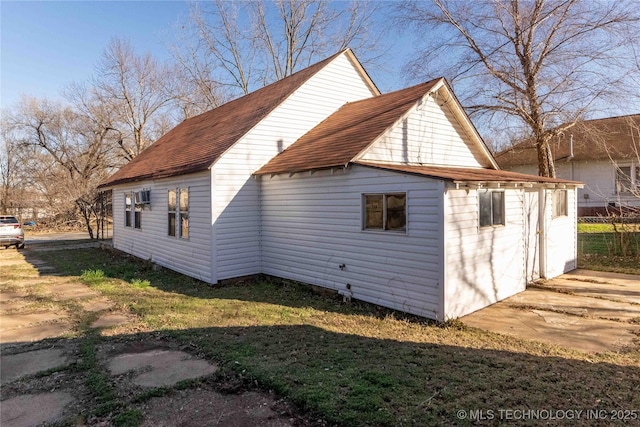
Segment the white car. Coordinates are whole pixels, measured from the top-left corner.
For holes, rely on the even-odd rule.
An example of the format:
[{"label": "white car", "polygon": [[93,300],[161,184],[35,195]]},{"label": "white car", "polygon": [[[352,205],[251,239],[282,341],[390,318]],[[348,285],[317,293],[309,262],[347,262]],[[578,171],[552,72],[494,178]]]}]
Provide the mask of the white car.
[{"label": "white car", "polygon": [[19,221],[14,216],[0,215],[0,246],[4,244],[5,249],[13,245],[18,249],[24,248],[24,231]]}]

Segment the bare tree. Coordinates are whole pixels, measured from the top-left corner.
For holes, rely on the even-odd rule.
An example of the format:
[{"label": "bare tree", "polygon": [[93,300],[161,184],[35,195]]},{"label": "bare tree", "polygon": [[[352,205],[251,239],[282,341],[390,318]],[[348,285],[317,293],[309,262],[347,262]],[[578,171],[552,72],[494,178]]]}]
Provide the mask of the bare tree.
[{"label": "bare tree", "polygon": [[16,151],[20,164],[29,180],[30,187],[38,190],[48,201],[48,208],[52,216],[59,215],[74,218],[73,210],[80,212],[91,239],[95,236],[93,228],[97,221],[99,213],[97,209],[98,195],[97,186],[108,174],[113,161],[113,146],[107,139],[108,132],[103,123],[80,113],[70,107],[49,101],[30,98],[23,98],[15,112],[8,119],[8,128],[15,134]]},{"label": "bare tree", "polygon": [[16,144],[8,124],[6,112],[1,118],[2,122],[0,126],[0,138],[2,142],[2,151],[0,151],[0,212],[5,213],[13,213],[14,208],[19,205],[19,201],[21,185],[19,163],[16,154]]},{"label": "bare tree", "polygon": [[601,107],[605,102],[618,102],[629,90],[624,86],[637,77],[631,45],[637,42],[640,18],[639,10],[633,1],[533,0],[480,0],[472,2],[433,0],[433,2],[406,1],[399,6],[399,19],[403,24],[410,23],[419,33],[423,48],[407,68],[413,76],[444,74],[453,85],[461,87],[462,101],[472,115],[502,129],[513,124],[528,131],[536,140],[540,176],[556,176],[549,143],[552,137],[571,127],[591,110]]},{"label": "bare tree", "polygon": [[150,54],[138,56],[128,42],[118,39],[113,39],[104,51],[97,67],[97,72],[91,83],[94,89],[94,95],[102,104],[112,106],[112,122],[116,123],[113,127],[121,132],[120,143],[121,155],[128,161],[140,154],[153,140],[150,136],[148,127],[154,117],[164,114],[168,115],[174,92],[171,86],[174,82],[172,72],[167,66],[160,65]]},{"label": "bare tree", "polygon": [[252,90],[283,78],[316,61],[349,47],[364,55],[366,62],[375,63],[380,57],[381,50],[378,44],[380,32],[373,21],[377,5],[366,1],[354,2],[350,4],[317,0],[291,0],[235,2],[218,0],[204,5],[195,5],[191,12],[190,26],[183,27],[185,36],[180,45],[172,50],[177,61],[198,88],[203,91],[202,96],[212,108],[232,95],[247,94]]}]

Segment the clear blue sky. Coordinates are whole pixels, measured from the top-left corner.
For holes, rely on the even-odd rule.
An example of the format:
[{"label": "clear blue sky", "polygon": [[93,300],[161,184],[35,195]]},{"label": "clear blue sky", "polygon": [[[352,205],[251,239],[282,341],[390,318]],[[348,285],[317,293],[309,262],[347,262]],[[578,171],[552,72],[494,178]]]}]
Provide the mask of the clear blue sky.
[{"label": "clear blue sky", "polygon": [[42,97],[58,98],[61,89],[70,82],[86,80],[93,72],[94,67],[102,51],[112,37],[128,38],[137,52],[149,51],[161,59],[168,57],[163,43],[180,18],[187,18],[188,4],[182,1],[146,2],[88,1],[84,2],[48,1],[2,1],[0,5],[1,105],[5,107],[18,101],[21,93]]},{"label": "clear blue sky", "polygon": [[[0,7],[0,107],[8,107],[15,104],[23,93],[39,97],[58,98],[62,89],[71,81],[83,81],[90,77],[102,51],[113,37],[128,39],[138,53],[150,52],[160,60],[167,60],[169,56],[163,43],[174,38],[175,28],[179,21],[184,22],[188,16],[189,6],[186,1],[10,1],[0,0]],[[372,71],[372,77],[383,91],[398,89],[405,86],[398,76],[400,65],[406,58],[398,58],[391,74],[385,75]],[[398,42],[394,34],[385,40],[391,45]],[[401,43],[403,50],[407,48],[407,43]]]}]

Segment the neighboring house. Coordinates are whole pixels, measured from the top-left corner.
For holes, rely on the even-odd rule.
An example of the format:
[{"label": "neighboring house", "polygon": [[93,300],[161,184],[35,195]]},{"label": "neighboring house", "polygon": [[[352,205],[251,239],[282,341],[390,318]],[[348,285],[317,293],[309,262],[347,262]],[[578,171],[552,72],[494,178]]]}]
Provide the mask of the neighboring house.
[{"label": "neighboring house", "polygon": [[100,186],[113,191],[114,247],[209,283],[262,273],[333,289],[346,296],[438,320],[461,316],[524,290],[528,280],[555,276],[576,267],[576,182],[501,171],[443,78],[381,96],[351,51],[346,50],[300,72],[178,125]]},{"label": "neighboring house", "polygon": [[[606,215],[611,212],[617,213],[628,208],[640,208],[640,114],[579,122],[552,140],[551,148],[555,162],[556,177],[584,182],[584,188],[578,191],[578,216]],[[526,140],[495,155],[496,160],[503,169],[525,173],[536,174],[538,170],[536,149],[532,140]]]}]

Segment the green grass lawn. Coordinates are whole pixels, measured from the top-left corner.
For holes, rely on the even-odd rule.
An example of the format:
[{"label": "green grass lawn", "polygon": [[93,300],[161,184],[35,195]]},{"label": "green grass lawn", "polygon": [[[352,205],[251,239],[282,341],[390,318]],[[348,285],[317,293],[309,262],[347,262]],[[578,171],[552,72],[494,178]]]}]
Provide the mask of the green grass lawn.
[{"label": "green grass lawn", "polygon": [[[170,271],[154,271],[149,263],[99,249],[81,249],[37,253],[38,257],[56,267],[64,275],[75,276],[140,318],[141,323],[155,334],[167,335],[219,363],[224,373],[290,399],[302,410],[330,425],[365,426],[498,425],[500,420],[486,420],[479,423],[457,415],[459,411],[514,409],[583,410],[640,409],[640,352],[636,349],[621,353],[587,354],[462,327],[459,321],[441,325],[397,312],[358,302],[347,303],[314,294],[308,286],[277,280],[264,280],[220,287],[214,287]],[[503,421],[503,425],[540,425],[539,420]],[[572,421],[569,425],[609,425],[609,420],[599,424],[584,419]]]},{"label": "green grass lawn", "polygon": [[610,223],[578,223],[577,226],[578,233],[612,233],[616,230],[620,231],[635,232],[640,232],[640,224],[616,224],[614,229],[614,224]]}]

